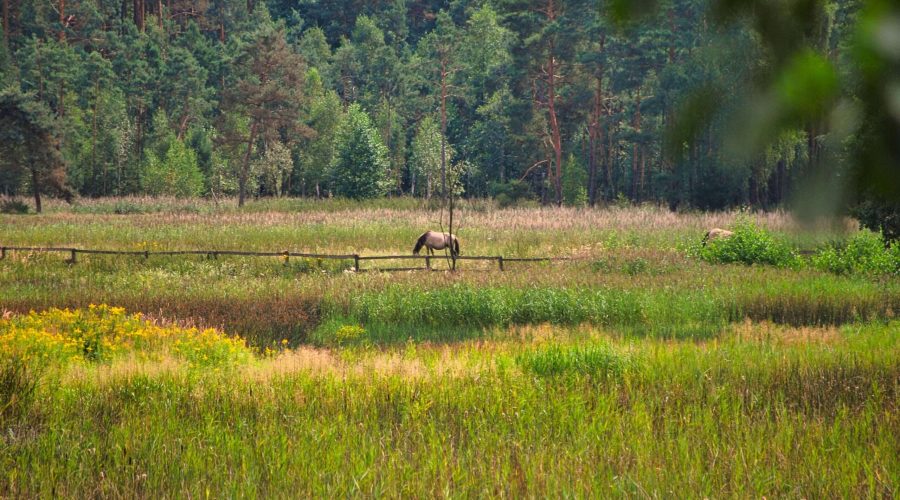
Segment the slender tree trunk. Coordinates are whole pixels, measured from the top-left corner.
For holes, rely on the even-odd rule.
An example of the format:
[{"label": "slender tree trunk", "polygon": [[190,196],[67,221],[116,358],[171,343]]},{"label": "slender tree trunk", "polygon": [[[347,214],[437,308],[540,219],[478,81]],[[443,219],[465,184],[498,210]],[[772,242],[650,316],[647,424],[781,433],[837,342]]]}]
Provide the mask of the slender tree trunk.
[{"label": "slender tree trunk", "polygon": [[257,123],[255,119],[251,125],[248,143],[247,144],[247,150],[244,157],[239,178],[239,207],[243,207],[245,203],[247,182],[249,177],[250,163],[253,147],[253,145],[256,139],[257,127]]},{"label": "slender tree trunk", "polygon": [[500,184],[505,183],[506,179],[505,178],[505,153],[504,146],[501,142],[500,151],[499,174]]},{"label": "slender tree trunk", "polygon": [[161,30],[163,29],[163,5],[162,0],[157,0],[157,9],[158,21],[158,25]]},{"label": "slender tree trunk", "polygon": [[58,39],[61,43],[65,41],[65,27],[66,23],[65,16],[65,0],[59,0],[58,4],[59,16],[59,21],[60,25],[58,35]]},{"label": "slender tree trunk", "polygon": [[[91,151],[91,171],[96,172],[97,168],[96,155],[97,131],[97,118],[99,94],[99,79],[95,79],[95,92],[92,115],[92,128]],[[106,165],[104,165],[102,179],[102,194],[107,196],[107,170]]]},{"label": "slender tree trunk", "polygon": [[[554,45],[551,41],[549,48],[550,54],[548,64],[548,110],[551,128],[551,141],[554,152],[556,163],[553,175],[557,206],[562,206],[562,187],[561,183],[562,165],[562,147],[560,129],[557,116],[555,104],[556,98],[556,70],[554,53]],[[551,13],[553,4],[552,0],[549,2]],[[556,16],[550,18],[552,21]]]},{"label": "slender tree trunk", "polygon": [[134,23],[139,31],[144,32],[144,0],[133,0],[133,13]]},{"label": "slender tree trunk", "polygon": [[4,43],[8,48],[9,42],[9,28],[10,30],[9,21],[9,0],[3,0],[2,5],[2,22],[4,37]]},{"label": "slender tree trunk", "polygon": [[37,171],[37,167],[32,159],[30,165],[31,166],[32,182],[32,186],[35,202],[36,212],[41,214],[42,210],[40,187],[39,176]]},{"label": "slender tree trunk", "polygon": [[40,39],[37,39],[36,44],[36,58],[35,62],[37,70],[38,82],[38,101],[44,102],[43,101],[44,86],[43,79],[41,53],[41,44]]},{"label": "slender tree trunk", "polygon": [[447,87],[446,81],[447,75],[447,60],[442,58],[441,63],[440,81],[441,91],[440,99],[441,105],[441,175],[442,197],[446,199],[447,193],[446,158],[446,128],[447,124],[446,109]]},{"label": "slender tree trunk", "polygon": [[[603,141],[601,124],[603,91],[602,90],[602,80],[603,68],[601,66],[595,80],[595,96],[591,123],[589,129],[589,177],[588,188],[589,202],[592,207],[596,205],[598,176],[597,173],[597,148],[603,149]],[[601,40],[601,51],[604,43]]]},{"label": "slender tree trunk", "polygon": [[446,110],[446,101],[448,92],[447,85],[447,80],[449,72],[447,66],[448,62],[445,58],[441,58],[441,70],[440,74],[441,78],[441,168],[442,196],[445,202],[449,200],[449,222],[448,229],[451,258],[451,269],[455,271],[456,267],[456,261],[453,257],[453,218],[454,214],[453,195],[453,190],[452,181],[449,192],[447,188],[447,163],[446,140],[447,119]]},{"label": "slender tree trunk", "polygon": [[613,155],[615,154],[613,141],[614,131],[611,124],[612,109],[607,109],[606,113],[607,117],[608,128],[606,136],[606,146],[603,151],[604,170],[606,181],[606,196],[607,200],[611,199],[614,195],[613,166]]},{"label": "slender tree trunk", "polygon": [[[640,201],[643,178],[643,173],[640,167],[640,148],[639,139],[635,139],[632,146],[632,199],[636,202]],[[641,114],[640,110],[641,100],[640,88],[637,93],[633,126],[636,133],[640,134],[641,124]]]}]

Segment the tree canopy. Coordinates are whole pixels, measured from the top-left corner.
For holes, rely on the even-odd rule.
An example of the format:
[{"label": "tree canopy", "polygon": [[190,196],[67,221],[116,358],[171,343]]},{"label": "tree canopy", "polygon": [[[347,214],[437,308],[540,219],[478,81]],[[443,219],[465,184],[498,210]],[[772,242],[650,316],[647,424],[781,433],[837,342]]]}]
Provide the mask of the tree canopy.
[{"label": "tree canopy", "polygon": [[623,199],[686,208],[801,206],[803,200],[825,200],[844,209],[862,200],[897,200],[900,116],[897,111],[896,5],[886,0],[809,0],[758,2],[747,0],[649,0],[645,2],[564,0],[340,1],[68,2],[4,1],[0,77],[9,112],[3,134],[18,134],[30,125],[41,133],[6,145],[0,178],[4,194],[42,192],[22,169],[33,161],[45,171],[36,178],[63,180],[83,197],[168,192],[150,179],[190,173],[189,194],[255,196],[278,195],[336,196],[431,195],[452,165],[463,165],[460,182],[469,197],[509,191],[500,186],[514,181],[544,203],[603,203]]}]

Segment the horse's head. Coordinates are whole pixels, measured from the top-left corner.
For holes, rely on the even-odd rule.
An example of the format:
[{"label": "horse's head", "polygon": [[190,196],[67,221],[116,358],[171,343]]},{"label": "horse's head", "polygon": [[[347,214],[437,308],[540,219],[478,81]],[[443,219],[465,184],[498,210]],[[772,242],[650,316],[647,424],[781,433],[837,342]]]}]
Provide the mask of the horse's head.
[{"label": "horse's head", "polygon": [[413,255],[418,255],[421,249],[425,244],[427,237],[427,232],[423,234],[422,234],[415,244],[413,251]]}]

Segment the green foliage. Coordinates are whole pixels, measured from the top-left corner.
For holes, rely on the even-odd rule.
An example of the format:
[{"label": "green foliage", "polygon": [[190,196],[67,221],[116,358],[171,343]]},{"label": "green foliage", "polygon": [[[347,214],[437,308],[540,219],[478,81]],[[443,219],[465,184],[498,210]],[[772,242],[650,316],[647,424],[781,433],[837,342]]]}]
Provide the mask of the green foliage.
[{"label": "green foliage", "polygon": [[854,208],[853,215],[858,218],[863,227],[865,227],[875,232],[880,232],[887,241],[892,243],[900,241],[900,201],[895,200],[893,201],[888,200],[883,197],[872,194],[868,196]]},{"label": "green foliage", "polygon": [[714,239],[705,243],[698,243],[691,251],[700,258],[712,263],[739,263],[748,265],[757,264],[764,264],[785,267],[792,267],[800,265],[800,258],[794,249],[781,239],[777,238],[767,231],[759,227],[747,218],[742,218],[736,221],[732,229],[734,234],[730,237]]},{"label": "green foliage", "polygon": [[604,344],[587,344],[589,345],[562,346],[556,345],[536,350],[531,350],[517,356],[516,361],[524,370],[540,377],[552,377],[566,375],[582,375],[597,378],[611,378],[620,377],[632,364],[631,358],[617,352],[611,346]]},{"label": "green foliage", "polygon": [[29,206],[21,200],[15,199],[8,199],[0,201],[0,213],[7,214],[27,214],[29,211]]},{"label": "green foliage", "polygon": [[882,234],[864,230],[856,234],[845,243],[841,244],[831,244],[812,258],[812,264],[819,269],[838,274],[884,275],[900,273],[900,245],[896,244],[888,247]]},{"label": "green foliage", "polygon": [[587,192],[587,173],[583,166],[577,160],[574,155],[570,154],[564,165],[562,182],[563,198],[564,204],[570,206],[586,206],[588,201]]},{"label": "green foliage", "polygon": [[504,183],[492,183],[489,190],[501,209],[515,205],[524,200],[530,200],[532,197],[531,189],[526,182],[519,180],[515,180]]},{"label": "green foliage", "polygon": [[[439,126],[432,115],[426,115],[419,123],[411,147],[410,169],[413,179],[411,183],[413,190],[417,190],[428,199],[433,195],[440,195],[441,181],[441,138]],[[449,144],[445,145],[448,162],[452,155],[453,148]]]},{"label": "green foliage", "polygon": [[141,177],[141,185],[146,192],[153,195],[171,195],[179,197],[188,197],[197,196],[202,193],[204,186],[204,179],[198,167],[196,153],[181,141],[173,136],[169,140],[164,159],[160,159],[154,152],[150,151],[147,155],[146,164]]},{"label": "green foliage", "polygon": [[336,154],[331,166],[330,182],[333,195],[356,199],[377,197],[385,193],[386,176],[388,167],[387,150],[365,111],[359,105],[353,104],[349,109],[337,133],[336,144]]},{"label": "green foliage", "polygon": [[294,166],[290,151],[286,146],[279,141],[275,141],[267,145],[267,149],[263,155],[255,161],[253,168],[254,176],[260,178],[261,184],[267,193],[281,197],[284,193],[284,185],[291,173]]}]

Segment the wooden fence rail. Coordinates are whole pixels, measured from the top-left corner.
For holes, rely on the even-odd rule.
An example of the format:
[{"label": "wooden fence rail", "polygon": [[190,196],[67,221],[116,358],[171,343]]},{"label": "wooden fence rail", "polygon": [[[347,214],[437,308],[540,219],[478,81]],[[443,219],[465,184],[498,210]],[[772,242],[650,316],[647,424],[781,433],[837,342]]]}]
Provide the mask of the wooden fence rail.
[{"label": "wooden fence rail", "polygon": [[430,270],[432,259],[445,259],[453,262],[455,269],[455,261],[466,260],[496,262],[500,271],[505,271],[505,262],[545,262],[571,260],[566,257],[540,257],[512,258],[500,256],[472,256],[410,255],[377,255],[367,256],[355,254],[327,254],[284,251],[278,252],[259,252],[228,250],[177,250],[171,251],[82,249],[70,247],[40,247],[0,246],[0,260],[5,259],[9,252],[20,252],[69,253],[69,258],[65,261],[71,264],[77,263],[77,254],[114,255],[125,255],[142,257],[146,259],[153,256],[204,255],[209,259],[215,259],[221,256],[272,257],[282,257],[287,262],[291,257],[321,259],[342,260],[353,260],[353,268],[355,272],[366,271],[360,267],[361,261],[372,260],[424,260],[425,267],[378,268],[368,269],[384,271],[419,270]]}]

